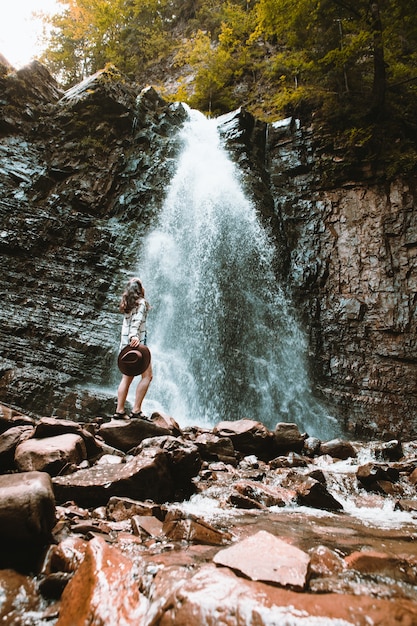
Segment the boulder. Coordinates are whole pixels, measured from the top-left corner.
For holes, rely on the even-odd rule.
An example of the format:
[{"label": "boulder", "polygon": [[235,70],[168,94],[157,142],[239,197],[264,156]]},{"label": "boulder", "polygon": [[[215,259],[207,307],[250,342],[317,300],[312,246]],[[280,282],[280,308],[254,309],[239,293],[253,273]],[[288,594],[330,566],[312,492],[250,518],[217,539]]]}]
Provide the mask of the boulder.
[{"label": "boulder", "polygon": [[192,478],[198,475],[202,462],[197,446],[193,443],[188,441],[170,436],[163,437],[157,437],[144,440],[139,446],[131,451],[132,454],[152,454],[152,450],[162,450],[167,459],[175,488],[175,492],[177,499],[184,499],[190,496],[196,490],[191,481]]},{"label": "boulder", "polygon": [[297,425],[292,423],[285,423],[281,422],[276,425],[273,435],[276,452],[280,454],[292,451],[295,452],[300,452],[304,446],[305,436],[301,434]]},{"label": "boulder", "polygon": [[55,524],[55,501],[50,477],[47,473],[34,471],[25,473],[5,475],[0,476],[0,567],[30,568],[35,567],[38,558],[45,544],[51,540],[52,530]]},{"label": "boulder", "polygon": [[50,417],[42,417],[36,424],[34,435],[34,437],[39,439],[48,437],[52,437],[64,434],[71,433],[79,435],[83,439],[87,453],[88,458],[95,458],[102,453],[102,447],[88,430],[80,424],[74,421],[61,419]]},{"label": "boulder", "polygon": [[14,625],[23,624],[22,614],[28,612],[34,617],[38,611],[38,618],[42,615],[41,608],[44,601],[38,596],[36,582],[33,578],[19,573],[11,569],[0,570],[0,623],[6,625]]},{"label": "boulder", "polygon": [[321,443],[320,450],[320,454],[324,455],[328,455],[341,460],[345,460],[349,458],[357,458],[357,453],[355,449],[351,443],[340,439],[334,439],[329,441]]},{"label": "boulder", "polygon": [[223,436],[220,437],[210,432],[199,434],[194,441],[198,448],[202,459],[209,461],[221,461],[233,465],[237,465],[236,453],[232,441],[229,437]]},{"label": "boulder", "polygon": [[14,460],[16,447],[25,439],[31,437],[34,430],[32,426],[25,426],[15,426],[10,428],[0,435],[0,471],[3,472],[9,470],[15,469],[15,464]]},{"label": "boulder", "polygon": [[153,422],[141,419],[131,419],[126,421],[118,420],[113,420],[100,426],[99,434],[106,444],[125,452],[133,449],[145,439],[155,437],[172,434],[172,430],[165,425],[162,427]]},{"label": "boulder", "polygon": [[57,502],[61,503],[69,500],[73,500],[80,505],[87,507],[105,505],[111,496],[129,497],[133,499],[142,500],[151,499],[158,503],[168,501],[174,497],[175,489],[168,458],[161,450],[153,450],[153,454],[147,456],[143,455],[136,457],[122,465],[97,465],[88,469],[78,471],[67,476],[61,476],[53,478],[53,486]]},{"label": "boulder", "polygon": [[23,472],[35,470],[48,472],[52,475],[58,474],[66,465],[70,464],[77,465],[87,458],[87,454],[83,438],[76,434],[67,433],[62,435],[40,439],[31,438],[18,445],[15,452],[15,462],[18,469]]},{"label": "boulder", "polygon": [[221,437],[226,437],[230,439],[235,450],[246,455],[255,454],[259,459],[272,458],[273,454],[273,445],[274,441],[272,433],[268,430],[266,426],[260,422],[247,419],[242,419],[235,421],[224,421],[217,424],[213,429],[213,433]]},{"label": "boulder", "polygon": [[367,464],[360,466],[357,470],[356,474],[358,483],[368,491],[387,493],[386,487],[385,487],[380,483],[389,482],[393,483],[398,481],[400,475],[398,469],[385,464],[367,463]]},{"label": "boulder", "polygon": [[235,571],[241,572],[245,576],[251,580],[271,583],[281,586],[301,590],[305,589],[309,575],[310,557],[303,551],[265,531],[260,531],[228,548],[222,550],[217,553],[212,561],[219,565],[226,566]]},{"label": "boulder", "polygon": [[379,576],[383,578],[391,578],[396,581],[401,581],[414,586],[417,584],[417,557],[398,556],[394,554],[389,554],[381,551],[371,550],[363,550],[361,551],[356,551],[345,557],[346,568],[357,571],[368,576]]},{"label": "boulder", "polygon": [[282,486],[288,487],[296,492],[296,500],[298,504],[323,510],[334,511],[338,511],[343,510],[343,506],[328,490],[326,484],[314,479],[309,476],[303,476],[295,474],[291,474],[282,481]]},{"label": "boulder", "polygon": [[[256,481],[244,480],[240,480],[234,484],[233,488],[239,495],[249,499],[249,501],[254,503],[254,508],[265,507],[276,506],[283,507],[296,499],[296,492],[279,486],[266,485]],[[239,498],[233,499],[234,493],[230,497],[230,502],[238,506]],[[248,508],[246,505],[240,508]]]},{"label": "boulder", "polygon": [[120,521],[130,519],[134,516],[154,516],[161,521],[163,521],[167,511],[162,507],[152,502],[142,502],[130,499],[131,498],[122,498],[115,496],[109,499],[106,509],[106,514],[109,519],[116,521]]},{"label": "boulder", "polygon": [[84,558],[73,577],[66,587],[63,593],[56,626],[71,626],[85,624],[128,626],[144,623],[142,619],[145,603],[141,598],[132,562],[117,549],[107,545],[103,539],[95,537],[88,543]]},{"label": "boulder", "polygon": [[243,624],[261,626],[298,626],[310,624],[317,626],[351,626],[366,626],[371,623],[380,626],[397,626],[417,623],[417,608],[415,602],[399,597],[394,601],[361,595],[334,593],[314,594],[306,592],[302,593],[270,584],[245,579],[227,568],[215,568],[212,563],[202,567],[193,575],[176,584],[177,572],[167,568],[161,569],[155,580],[159,590],[165,590],[163,597],[166,598],[169,590],[169,602],[159,603],[158,620],[152,621],[160,626],[200,626],[204,624],[224,624],[228,626],[239,626]]},{"label": "boulder", "polygon": [[192,515],[185,515],[178,511],[169,511],[165,519],[163,525],[163,531],[169,540],[180,541],[186,541],[192,543],[196,543],[212,545],[222,545],[231,541],[231,535],[226,532],[220,531],[215,528],[202,519]]}]

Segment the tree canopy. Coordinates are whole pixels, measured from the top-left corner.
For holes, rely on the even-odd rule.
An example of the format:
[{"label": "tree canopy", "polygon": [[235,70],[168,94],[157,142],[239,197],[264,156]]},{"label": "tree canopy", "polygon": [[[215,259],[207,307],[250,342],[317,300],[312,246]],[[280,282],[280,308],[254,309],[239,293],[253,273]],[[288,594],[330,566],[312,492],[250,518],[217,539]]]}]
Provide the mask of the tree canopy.
[{"label": "tree canopy", "polygon": [[417,130],[414,112],[417,93],[417,27],[413,3],[408,0],[60,0],[64,10],[51,18],[52,33],[42,60],[65,86],[70,86],[109,63],[116,65],[121,72],[139,84],[152,84],[166,97],[181,100],[202,111],[218,114],[242,105],[262,119],[273,120],[283,115],[304,114],[313,110],[342,126],[361,128],[395,118],[417,139]]}]

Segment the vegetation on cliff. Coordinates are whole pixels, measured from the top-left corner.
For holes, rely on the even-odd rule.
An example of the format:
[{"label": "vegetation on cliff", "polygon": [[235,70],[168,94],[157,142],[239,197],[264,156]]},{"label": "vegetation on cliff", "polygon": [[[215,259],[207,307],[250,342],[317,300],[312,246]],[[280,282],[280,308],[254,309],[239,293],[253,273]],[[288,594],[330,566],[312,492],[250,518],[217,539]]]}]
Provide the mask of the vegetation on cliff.
[{"label": "vegetation on cliff", "polygon": [[103,0],[60,0],[65,10],[52,18],[52,35],[42,61],[66,86],[70,86],[109,63],[116,65],[126,76],[140,84],[152,84],[166,97],[183,101],[207,113],[219,114],[242,105],[260,119],[271,121],[283,116],[314,117],[330,127],[337,142],[371,158],[382,158],[382,167],[392,175],[413,170],[416,162],[417,128],[414,103],[417,95],[417,28],[412,4],[407,0]]}]

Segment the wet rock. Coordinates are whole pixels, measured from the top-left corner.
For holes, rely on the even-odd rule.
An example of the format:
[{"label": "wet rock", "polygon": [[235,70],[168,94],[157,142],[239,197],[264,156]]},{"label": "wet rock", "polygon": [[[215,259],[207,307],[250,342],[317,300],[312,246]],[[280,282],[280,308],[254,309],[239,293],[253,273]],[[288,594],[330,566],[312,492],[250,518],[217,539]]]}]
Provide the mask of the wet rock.
[{"label": "wet rock", "polygon": [[186,541],[192,543],[198,543],[212,545],[222,545],[229,542],[232,539],[230,533],[220,531],[209,524],[202,519],[192,515],[184,515],[180,512],[176,511],[169,511],[165,519],[163,525],[163,531],[168,539],[175,541]]},{"label": "wet rock", "polygon": [[111,497],[107,503],[106,512],[109,518],[115,521],[119,521],[129,519],[135,515],[143,517],[144,516],[154,516],[161,521],[165,518],[166,512],[165,508],[158,505],[152,502],[141,502],[127,498]]},{"label": "wet rock", "polygon": [[386,492],[386,488],[383,484],[384,482],[388,482],[392,483],[398,481],[399,477],[399,471],[395,468],[391,466],[372,463],[368,463],[359,467],[356,474],[358,481],[363,487],[369,491],[380,492]]},{"label": "wet rock", "polygon": [[155,423],[140,419],[133,419],[126,421],[116,420],[103,424],[100,428],[99,433],[105,443],[118,449],[125,452],[132,450],[141,442],[145,439],[153,437],[157,437],[165,435],[171,435],[173,431],[169,428],[159,426]]},{"label": "wet rock", "polygon": [[307,437],[304,441],[303,453],[308,456],[310,457],[314,457],[314,456],[319,454],[321,443],[320,439],[313,437],[309,436],[311,437]]},{"label": "wet rock", "polygon": [[202,459],[209,461],[221,461],[227,464],[236,465],[237,461],[235,450],[231,438],[224,436],[220,437],[209,432],[207,433],[202,433],[197,436],[194,441],[198,448]]},{"label": "wet rock", "polygon": [[404,455],[401,442],[397,440],[393,440],[388,442],[384,442],[375,448],[375,453],[376,459],[381,459],[387,461],[399,461]]},{"label": "wet rock", "polygon": [[310,558],[307,554],[286,542],[264,531],[259,532],[241,541],[229,548],[219,551],[215,556],[213,560],[216,564],[228,567],[233,570],[241,573],[252,580],[271,583],[299,590],[303,590],[308,582]]},{"label": "wet rock", "polygon": [[349,458],[356,458],[357,454],[356,450],[351,443],[340,439],[336,439],[326,442],[322,442],[320,448],[320,453],[323,455],[328,455],[334,458],[345,460]]},{"label": "wet rock", "polygon": [[170,436],[151,438],[143,441],[137,448],[132,451],[133,454],[142,454],[151,455],[159,449],[163,451],[167,459],[175,488],[175,492],[176,498],[181,500],[190,496],[196,490],[191,479],[198,475],[202,462],[197,446],[191,442]]},{"label": "wet rock", "polygon": [[287,456],[280,456],[273,459],[268,463],[271,469],[283,468],[300,467],[307,467],[308,462],[305,458],[298,454],[294,452],[290,452]]},{"label": "wet rock", "polygon": [[11,569],[0,570],[0,623],[4,624],[13,625],[23,624],[22,615],[26,612],[38,617],[40,622],[41,615],[42,601],[37,592],[36,582],[33,578],[19,573]]},{"label": "wet rock", "polygon": [[[159,626],[200,626],[205,623],[218,623],[220,615],[223,623],[229,626],[238,626],[243,623],[261,626],[310,623],[324,626],[336,624],[366,626],[371,623],[381,626],[400,626],[405,623],[412,624],[417,620],[417,609],[414,602],[399,598],[394,601],[350,594],[341,594],[327,593],[321,594],[301,593],[260,582],[256,582],[239,577],[227,568],[214,568],[211,564],[203,567],[193,576],[189,576],[179,585],[175,586],[165,605],[161,605],[157,614]],[[167,589],[167,576],[172,580],[173,572],[161,570],[158,575],[158,588]]]},{"label": "wet rock", "polygon": [[417,582],[417,558],[408,558],[370,550],[364,550],[359,552],[356,551],[345,557],[345,561],[348,568],[358,571],[362,574],[373,576],[387,577],[397,581],[402,581],[415,586]]},{"label": "wet rock", "polygon": [[132,497],[139,500],[151,499],[157,503],[161,503],[172,499],[175,492],[175,487],[170,469],[168,458],[160,449],[148,457],[144,456],[136,457],[122,465],[108,465],[96,466],[76,472],[68,476],[57,477],[53,478],[53,487],[57,501],[61,503],[69,500],[73,500],[82,506],[98,506],[106,504],[111,496]]},{"label": "wet rock", "polygon": [[40,439],[48,437],[52,437],[64,434],[70,433],[78,435],[83,439],[87,453],[88,458],[95,458],[102,453],[102,447],[91,432],[87,428],[80,424],[71,420],[62,420],[51,417],[43,417],[36,422],[34,437]]},{"label": "wet rock", "polygon": [[295,490],[298,504],[330,511],[338,511],[343,510],[343,506],[328,490],[326,485],[310,477],[305,477],[294,474],[290,474],[283,480],[282,485],[291,489]]},{"label": "wet rock", "polygon": [[27,438],[32,436],[34,429],[32,426],[15,426],[10,428],[0,435],[0,471],[4,472],[8,470],[15,469],[15,450],[18,445]]},{"label": "wet rock", "polygon": [[143,516],[135,515],[131,518],[132,530],[135,535],[140,537],[144,540],[150,538],[160,539],[164,537],[163,524],[160,520],[154,517],[150,516]]},{"label": "wet rock", "polygon": [[141,599],[134,573],[132,562],[117,549],[106,544],[104,540],[95,537],[88,544],[84,559],[71,580],[66,587],[63,593],[57,622],[55,626],[74,626],[74,624],[116,624],[120,626],[129,626],[135,623],[141,623],[141,617],[143,610],[141,606]]},{"label": "wet rock", "polygon": [[88,543],[87,541],[78,537],[72,536],[61,541],[56,545],[51,546],[46,557],[42,573],[44,575],[59,572],[74,573],[83,560],[84,558]]},{"label": "wet rock", "polygon": [[26,472],[35,470],[48,472],[52,475],[57,475],[66,465],[71,464],[77,465],[87,458],[87,453],[83,439],[78,435],[69,433],[52,437],[47,437],[43,439],[36,439],[32,438],[25,441],[17,446],[15,454],[15,463],[20,472]]},{"label": "wet rock", "polygon": [[[255,504],[255,508],[275,506],[284,506],[295,500],[296,496],[296,492],[282,487],[264,485],[258,482],[246,480],[241,480],[234,484],[233,488],[237,493],[250,501]],[[230,497],[230,502],[236,506],[238,506],[239,499],[234,500],[234,493]],[[243,508],[248,508],[245,505]]]},{"label": "wet rock", "polygon": [[254,454],[261,459],[273,457],[273,444],[274,442],[272,433],[262,423],[247,419],[242,419],[235,421],[226,421],[218,423],[213,429],[213,433],[221,437],[226,437],[231,440],[235,450],[246,455]]},{"label": "wet rock", "polygon": [[324,545],[320,545],[310,550],[310,571],[312,577],[325,577],[340,573],[346,568],[346,564],[343,558],[334,551]]},{"label": "wet rock", "polygon": [[273,435],[275,448],[278,453],[284,453],[292,451],[295,452],[300,452],[304,445],[305,437],[301,434],[297,425],[292,423],[278,423],[275,428]]},{"label": "wet rock", "polygon": [[55,503],[50,476],[46,473],[40,472],[25,472],[25,473],[0,476],[0,567],[13,567],[17,569],[35,568],[42,549],[52,537],[52,530],[55,524]]}]

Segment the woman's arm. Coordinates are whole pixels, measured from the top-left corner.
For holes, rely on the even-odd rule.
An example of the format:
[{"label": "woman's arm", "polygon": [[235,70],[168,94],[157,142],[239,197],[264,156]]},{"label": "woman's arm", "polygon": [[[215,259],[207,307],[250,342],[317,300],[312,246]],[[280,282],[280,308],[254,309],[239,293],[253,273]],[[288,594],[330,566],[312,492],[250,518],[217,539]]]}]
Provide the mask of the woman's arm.
[{"label": "woman's arm", "polygon": [[130,326],[129,339],[130,345],[135,346],[144,342],[146,334],[146,321],[147,309],[145,300],[143,299],[140,303],[138,308],[132,315]]}]

